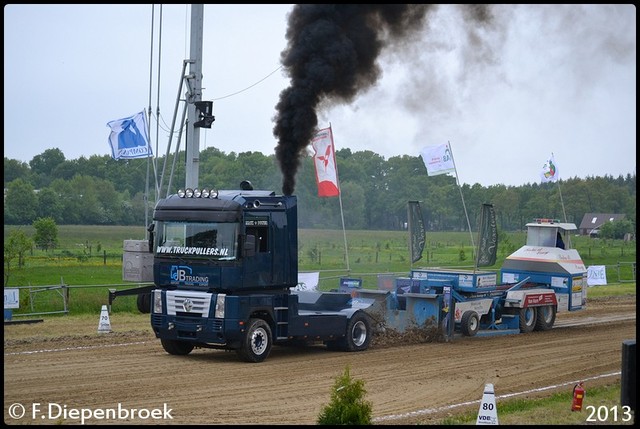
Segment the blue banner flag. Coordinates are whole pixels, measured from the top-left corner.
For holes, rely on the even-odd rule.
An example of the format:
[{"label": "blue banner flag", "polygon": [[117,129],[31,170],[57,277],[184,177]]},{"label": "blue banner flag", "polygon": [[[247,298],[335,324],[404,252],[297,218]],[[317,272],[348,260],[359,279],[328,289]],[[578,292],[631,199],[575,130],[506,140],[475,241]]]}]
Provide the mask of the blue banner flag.
[{"label": "blue banner flag", "polygon": [[153,156],[152,150],[149,143],[148,128],[145,113],[142,111],[131,116],[121,119],[114,120],[107,123],[107,126],[111,128],[111,132],[109,136],[109,142],[111,149],[113,159],[129,159],[144,158]]}]

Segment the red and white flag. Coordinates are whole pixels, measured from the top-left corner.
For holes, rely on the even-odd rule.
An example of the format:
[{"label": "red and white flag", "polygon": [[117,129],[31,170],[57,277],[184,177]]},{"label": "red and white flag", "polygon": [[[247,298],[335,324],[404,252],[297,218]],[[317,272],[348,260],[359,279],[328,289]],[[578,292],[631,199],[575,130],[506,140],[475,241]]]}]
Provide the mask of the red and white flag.
[{"label": "red and white flag", "polygon": [[334,197],[340,194],[338,183],[337,169],[334,146],[331,128],[326,128],[318,131],[312,141],[312,145],[315,152],[314,157],[314,161],[319,197]]}]

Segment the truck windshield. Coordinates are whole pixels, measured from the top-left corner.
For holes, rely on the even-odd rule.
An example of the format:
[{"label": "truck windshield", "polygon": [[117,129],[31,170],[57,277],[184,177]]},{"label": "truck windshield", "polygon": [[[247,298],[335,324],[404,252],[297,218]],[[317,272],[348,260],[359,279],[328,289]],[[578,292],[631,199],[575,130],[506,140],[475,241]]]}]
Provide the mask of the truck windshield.
[{"label": "truck windshield", "polygon": [[238,223],[194,222],[174,222],[160,221],[157,225],[157,244],[155,250],[156,254],[209,258],[224,260],[231,260],[236,259],[237,249]]}]

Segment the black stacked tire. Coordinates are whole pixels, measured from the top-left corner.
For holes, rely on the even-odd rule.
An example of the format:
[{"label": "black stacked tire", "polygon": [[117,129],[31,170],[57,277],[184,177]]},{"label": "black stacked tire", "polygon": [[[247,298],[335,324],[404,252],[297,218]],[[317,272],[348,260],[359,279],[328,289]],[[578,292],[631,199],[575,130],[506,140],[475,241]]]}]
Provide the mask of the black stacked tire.
[{"label": "black stacked tire", "polygon": [[140,293],[142,294],[138,294],[136,303],[138,309],[141,313],[146,314],[150,313],[151,309],[151,293]]}]

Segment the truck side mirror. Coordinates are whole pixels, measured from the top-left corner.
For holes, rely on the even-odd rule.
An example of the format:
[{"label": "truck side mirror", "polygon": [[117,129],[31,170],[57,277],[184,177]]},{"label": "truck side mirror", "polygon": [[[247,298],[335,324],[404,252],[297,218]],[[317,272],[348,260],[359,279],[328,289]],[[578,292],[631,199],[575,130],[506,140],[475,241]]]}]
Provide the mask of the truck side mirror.
[{"label": "truck side mirror", "polygon": [[256,239],[255,235],[246,235],[245,238],[243,248],[243,256],[246,257],[254,256],[256,252],[255,251],[255,247]]}]

